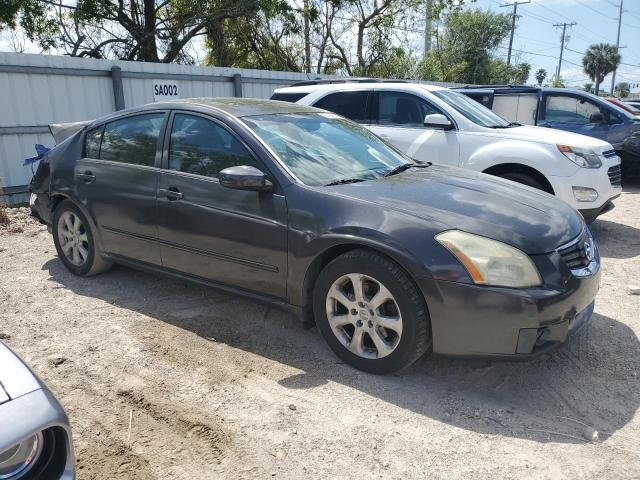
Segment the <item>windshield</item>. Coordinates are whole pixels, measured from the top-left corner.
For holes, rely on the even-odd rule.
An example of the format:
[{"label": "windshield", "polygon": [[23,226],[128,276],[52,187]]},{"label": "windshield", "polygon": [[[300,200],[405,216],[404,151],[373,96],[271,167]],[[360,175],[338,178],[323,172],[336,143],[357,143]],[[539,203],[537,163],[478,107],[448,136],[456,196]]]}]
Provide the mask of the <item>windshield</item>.
[{"label": "windshield", "polygon": [[445,102],[467,118],[473,122],[479,125],[490,128],[505,128],[510,126],[510,123],[476,101],[461,93],[449,90],[437,90],[431,92],[436,96]]},{"label": "windshield", "polygon": [[305,184],[315,186],[328,184],[345,180],[363,180],[381,177],[395,168],[412,161],[363,127],[353,122],[333,114],[315,113],[298,113],[294,114],[274,114],[246,117],[242,119],[250,128],[276,152],[282,161],[296,177]]}]

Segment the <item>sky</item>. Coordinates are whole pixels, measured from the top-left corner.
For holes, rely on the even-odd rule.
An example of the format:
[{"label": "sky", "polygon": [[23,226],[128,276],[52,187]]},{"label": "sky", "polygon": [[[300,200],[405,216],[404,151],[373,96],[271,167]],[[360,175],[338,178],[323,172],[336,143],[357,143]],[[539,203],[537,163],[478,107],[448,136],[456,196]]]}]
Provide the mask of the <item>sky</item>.
[{"label": "sky", "polygon": [[[534,72],[541,68],[545,68],[550,76],[556,71],[559,59],[562,28],[554,27],[553,24],[577,22],[575,26],[567,28],[569,40],[563,56],[563,61],[561,74],[567,86],[579,87],[591,81],[583,71],[581,61],[585,50],[593,43],[616,43],[619,7],[620,0],[531,0],[531,3],[518,5],[518,21],[514,38],[512,55],[519,61],[526,61],[532,65],[532,73],[528,82],[535,83]],[[623,0],[623,12],[620,39],[622,63],[616,74],[616,82],[640,83],[640,0]],[[512,13],[512,7],[499,7],[506,3],[512,3],[512,0],[479,0],[470,5],[474,8],[488,9],[500,13]],[[508,39],[498,51],[506,60],[508,43]],[[611,84],[611,74],[602,82],[607,91]],[[640,88],[633,88],[633,92],[640,92]]]},{"label": "sky", "polygon": [[[513,44],[512,61],[530,63],[532,67],[529,83],[535,83],[534,73],[540,68],[547,70],[550,79],[557,67],[560,49],[561,28],[552,26],[555,24],[576,22],[575,26],[567,27],[568,42],[564,54],[561,74],[567,86],[580,87],[590,80],[583,71],[581,65],[582,56],[590,44],[603,42],[615,44],[618,22],[619,2],[623,1],[623,11],[620,41],[623,64],[619,67],[616,77],[616,83],[623,81],[640,84],[640,0],[531,0],[531,3],[519,5],[517,26]],[[512,13],[512,7],[500,7],[514,0],[466,0],[467,8],[476,8],[487,9],[497,13]],[[423,42],[418,30],[409,30],[407,37],[413,37],[410,42],[421,54]],[[5,31],[0,37],[0,51],[12,51],[10,35]],[[497,51],[497,55],[507,58],[508,38]],[[32,53],[40,53],[38,47],[27,42],[26,51]],[[610,89],[611,77],[610,74],[603,83],[603,88]],[[197,58],[201,57],[198,53],[199,45],[193,45]],[[74,4],[76,0],[68,0],[64,3]],[[640,92],[640,88],[633,88],[632,92]],[[300,3],[296,0],[290,0],[295,4]]]}]

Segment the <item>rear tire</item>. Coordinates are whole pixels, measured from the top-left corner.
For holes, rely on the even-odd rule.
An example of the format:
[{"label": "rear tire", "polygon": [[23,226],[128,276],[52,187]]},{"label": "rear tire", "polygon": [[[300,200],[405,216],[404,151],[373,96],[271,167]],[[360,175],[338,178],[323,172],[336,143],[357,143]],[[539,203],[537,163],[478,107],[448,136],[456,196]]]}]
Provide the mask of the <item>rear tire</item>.
[{"label": "rear tire", "polygon": [[397,264],[386,257],[368,249],[356,249],[348,252],[336,258],[323,269],[319,276],[314,289],[314,315],[321,334],[330,347],[342,360],[356,368],[374,374],[390,373],[408,367],[431,348],[431,333],[430,320],[424,298],[409,275]]},{"label": "rear tire", "polygon": [[532,187],[543,191],[547,191],[544,185],[537,179],[525,173],[515,172],[508,172],[506,173],[502,173],[498,175],[499,177]]},{"label": "rear tire", "polygon": [[53,218],[52,227],[54,242],[58,255],[65,266],[73,273],[80,276],[91,276],[104,272],[112,266],[112,262],[103,258],[95,241],[95,236],[87,219],[80,209],[70,200],[64,200],[56,207]]}]

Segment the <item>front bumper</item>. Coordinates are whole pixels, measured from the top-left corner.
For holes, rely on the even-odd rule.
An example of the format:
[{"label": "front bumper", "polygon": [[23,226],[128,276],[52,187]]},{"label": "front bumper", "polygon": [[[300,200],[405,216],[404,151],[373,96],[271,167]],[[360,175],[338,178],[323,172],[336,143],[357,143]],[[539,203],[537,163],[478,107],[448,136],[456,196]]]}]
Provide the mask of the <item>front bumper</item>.
[{"label": "front bumper", "polygon": [[426,299],[431,319],[433,347],[433,353],[454,356],[525,358],[547,351],[564,343],[587,322],[593,311],[594,300],[599,288],[601,272],[599,266],[596,272],[587,277],[575,278],[562,262],[558,253],[535,260],[543,277],[549,280],[543,287],[532,289],[513,289],[424,279],[420,284]]},{"label": "front bumper", "polygon": [[[620,163],[620,158],[616,156],[609,158],[603,159],[603,166],[598,169],[576,168],[570,176],[557,176],[549,175],[548,179],[551,184],[556,196],[570,205],[575,209],[581,212],[586,219],[589,216],[588,220],[592,220],[600,214],[605,212],[608,205],[623,192],[618,180],[616,184],[612,184],[612,180],[609,175],[609,169],[616,168]],[[595,189],[598,193],[598,198],[590,202],[577,201],[574,195],[573,186]]]}]

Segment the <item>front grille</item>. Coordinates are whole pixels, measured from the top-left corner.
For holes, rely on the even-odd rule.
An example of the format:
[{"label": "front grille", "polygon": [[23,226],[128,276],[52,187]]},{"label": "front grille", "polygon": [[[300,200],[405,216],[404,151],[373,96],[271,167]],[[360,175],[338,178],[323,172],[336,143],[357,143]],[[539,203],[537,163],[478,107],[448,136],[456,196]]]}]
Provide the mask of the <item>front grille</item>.
[{"label": "front grille", "polygon": [[[559,248],[558,252],[566,264],[571,270],[583,268],[588,266],[595,253],[593,250],[593,243],[591,242],[586,230],[583,230],[579,237],[565,246]],[[588,244],[591,251],[591,259],[587,254],[585,244]]]},{"label": "front grille", "polygon": [[617,154],[615,150],[609,150],[602,152],[602,154],[605,158],[611,158],[616,156]]},{"label": "front grille", "polygon": [[607,172],[610,180],[611,185],[615,187],[620,187],[621,185],[621,180],[622,176],[621,169],[621,165],[619,164],[609,168]]}]

